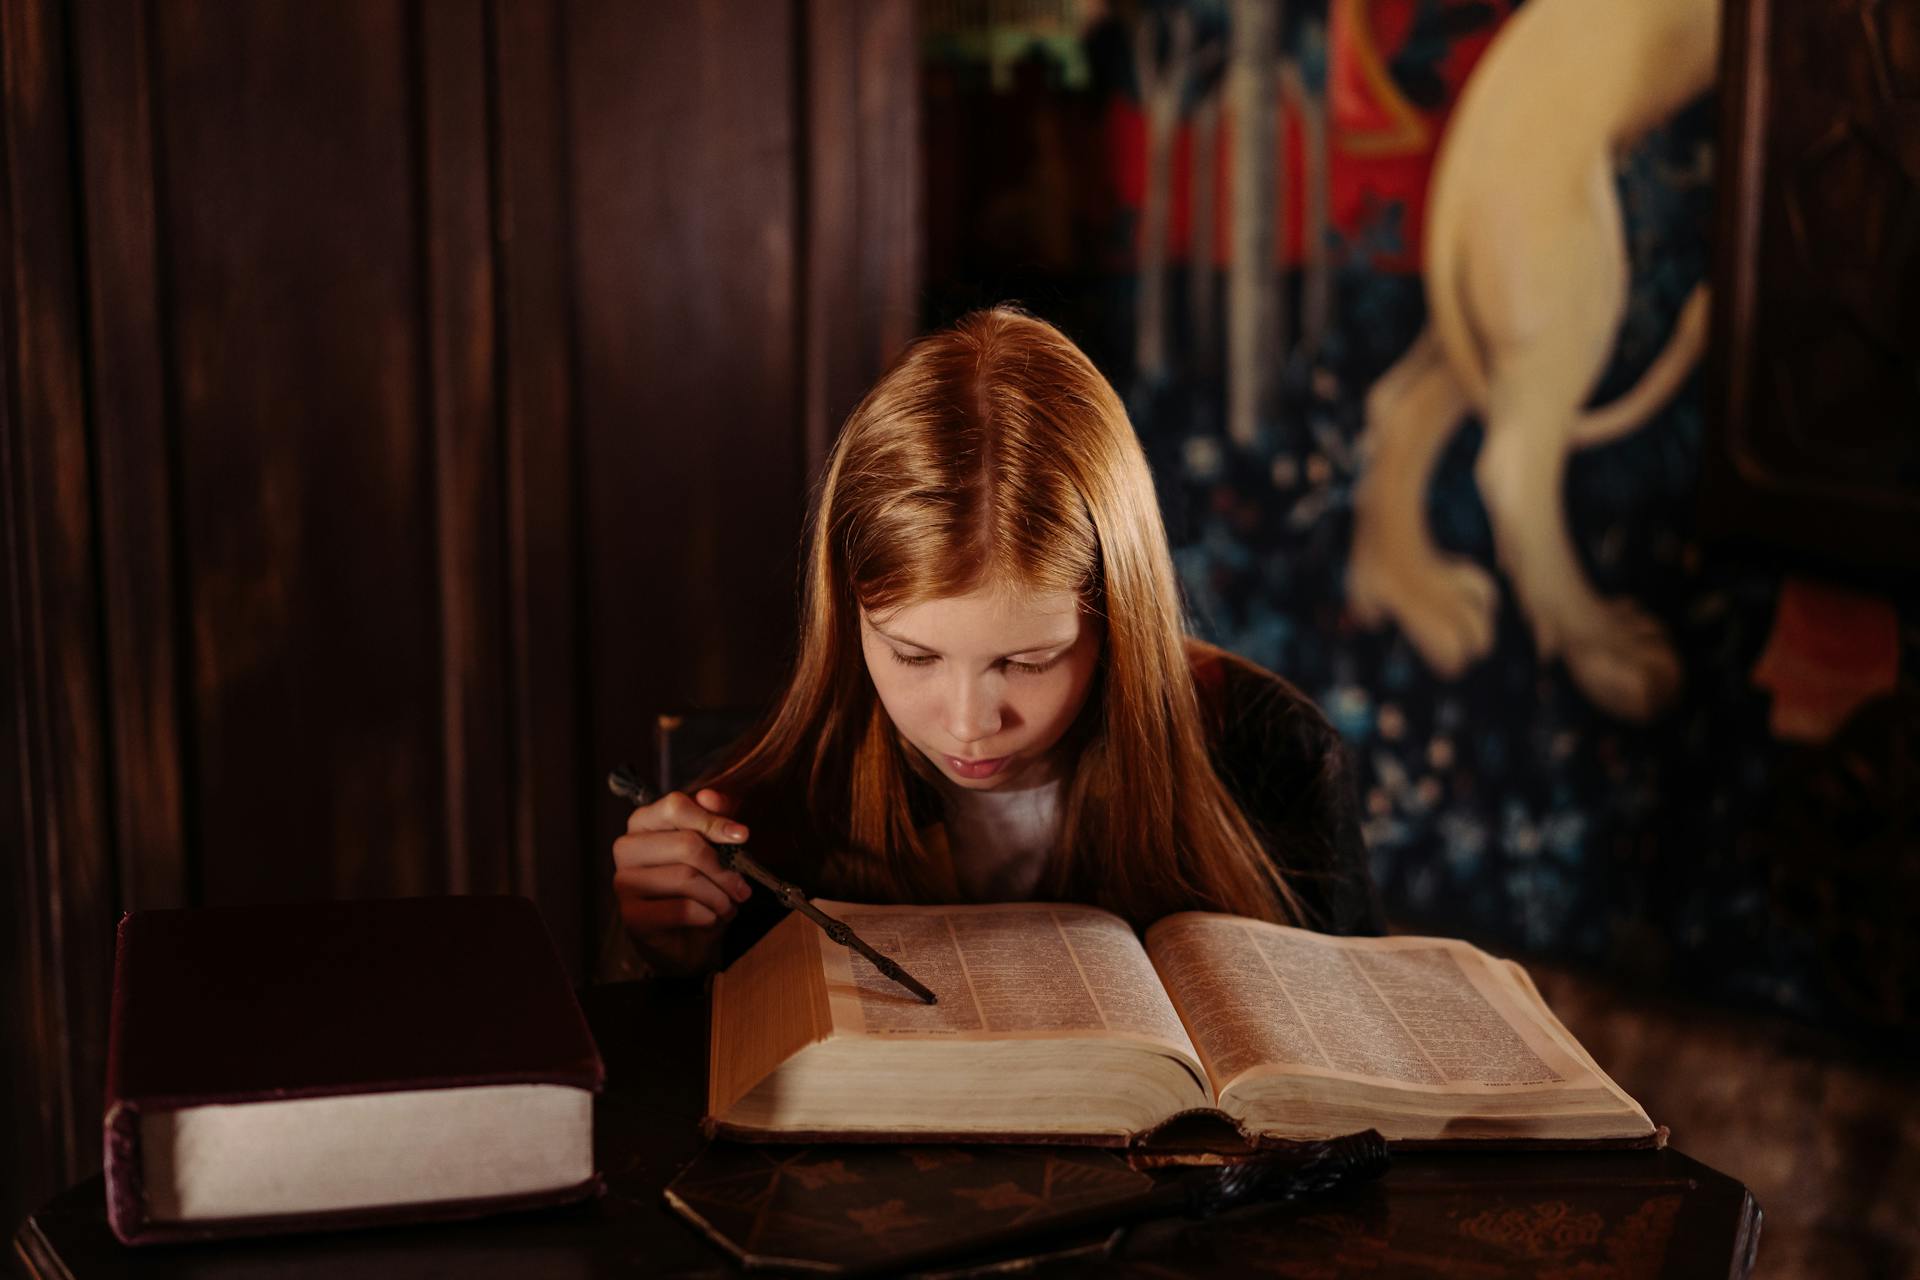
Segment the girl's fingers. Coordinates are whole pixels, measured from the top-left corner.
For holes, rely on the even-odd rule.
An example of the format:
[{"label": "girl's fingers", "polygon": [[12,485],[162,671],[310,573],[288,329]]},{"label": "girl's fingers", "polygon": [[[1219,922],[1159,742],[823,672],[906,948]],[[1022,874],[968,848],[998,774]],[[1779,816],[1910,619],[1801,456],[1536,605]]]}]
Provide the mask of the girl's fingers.
[{"label": "girl's fingers", "polygon": [[644,899],[621,899],[621,915],[625,927],[637,934],[657,933],[662,931],[706,928],[718,924],[719,920],[707,906],[687,898]]},{"label": "girl's fingers", "polygon": [[670,832],[651,832],[620,837],[613,843],[613,855],[617,873],[643,867],[683,864],[695,869],[737,901],[744,901],[751,893],[750,885],[739,873],[723,869],[714,848],[694,832],[674,831]]},{"label": "girl's fingers", "polygon": [[621,871],[614,878],[615,891],[624,899],[633,898],[646,900],[676,898],[692,900],[705,906],[715,918],[731,918],[738,906],[722,888],[697,870],[685,864],[675,863]]},{"label": "girl's fingers", "polygon": [[711,840],[735,845],[746,840],[746,828],[724,816],[731,803],[723,793],[704,788],[695,798],[676,792],[631,813],[626,834],[613,841],[614,885],[624,924],[635,933],[711,929],[731,919],[752,890],[744,876],[723,868]]},{"label": "girl's fingers", "polygon": [[[651,831],[684,830],[695,831],[714,843],[740,844],[746,841],[749,833],[745,826],[705,807],[682,792],[673,792],[650,805],[635,809],[629,816],[626,829],[630,835]],[[701,794],[725,801],[727,797],[717,792],[705,789]]]}]

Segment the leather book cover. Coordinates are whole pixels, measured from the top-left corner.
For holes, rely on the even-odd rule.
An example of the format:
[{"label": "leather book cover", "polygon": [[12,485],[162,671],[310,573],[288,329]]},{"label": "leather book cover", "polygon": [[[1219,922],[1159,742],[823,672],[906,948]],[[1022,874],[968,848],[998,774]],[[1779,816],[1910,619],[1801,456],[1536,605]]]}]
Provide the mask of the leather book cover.
[{"label": "leather book cover", "polygon": [[[1098,1264],[1125,1223],[1171,1214],[1199,1216],[1314,1197],[1381,1177],[1389,1163],[1379,1134],[1366,1130],[1325,1142],[1291,1143],[1255,1164],[1226,1169],[1139,1172],[1118,1152],[1049,1146],[823,1145],[775,1148],[712,1142],[681,1170],[664,1192],[668,1206],[746,1267],[839,1273],[977,1275],[1032,1269],[1068,1256]],[[1242,1274],[1245,1262],[1222,1274]]]},{"label": "leather book cover", "polygon": [[472,1086],[550,1083],[601,1092],[605,1074],[594,1040],[536,906],[523,896],[473,896],[141,911],[122,916],[117,937],[105,1100],[105,1171],[109,1218],[117,1236],[130,1243],[455,1215],[579,1198],[599,1191],[600,1178],[551,1192],[459,1204],[442,1202],[231,1222],[149,1222],[142,1178],[140,1116],[194,1106]]},{"label": "leather book cover", "polygon": [[722,1142],[706,1146],[663,1192],[667,1206],[748,1269],[899,1274],[930,1256],[974,1253],[1021,1236],[1013,1256],[1032,1263],[1045,1256],[1103,1253],[1114,1232],[1113,1222],[1087,1222],[1143,1201],[1157,1184],[1112,1152],[1052,1147],[908,1145],[761,1147]]}]

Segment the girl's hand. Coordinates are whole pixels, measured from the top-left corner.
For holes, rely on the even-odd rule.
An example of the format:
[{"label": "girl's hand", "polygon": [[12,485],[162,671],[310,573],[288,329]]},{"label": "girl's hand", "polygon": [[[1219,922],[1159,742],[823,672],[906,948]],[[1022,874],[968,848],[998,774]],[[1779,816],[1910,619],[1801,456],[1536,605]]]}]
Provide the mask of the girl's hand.
[{"label": "girl's hand", "polygon": [[625,834],[613,841],[614,887],[624,924],[638,947],[662,969],[682,974],[712,967],[718,957],[721,933],[752,889],[743,875],[722,869],[713,844],[745,844],[748,829],[730,819],[732,800],[719,792],[706,788],[691,796],[676,791],[630,813]]}]

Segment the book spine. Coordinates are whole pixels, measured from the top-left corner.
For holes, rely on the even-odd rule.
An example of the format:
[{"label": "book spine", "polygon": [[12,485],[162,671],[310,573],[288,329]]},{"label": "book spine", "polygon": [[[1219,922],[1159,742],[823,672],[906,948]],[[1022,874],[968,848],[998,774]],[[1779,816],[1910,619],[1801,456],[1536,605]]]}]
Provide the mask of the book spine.
[{"label": "book spine", "polygon": [[584,1059],[574,1064],[567,1078],[556,1078],[553,1083],[572,1084],[598,1095],[604,1093],[606,1076],[604,1062],[600,1054],[588,1020],[571,983],[566,977],[565,963],[542,914],[532,899],[522,895],[506,895],[514,901],[521,912],[531,920],[531,932],[537,933],[544,943],[551,970],[559,977],[559,988],[564,992],[580,1042],[589,1047],[589,1055]]},{"label": "book spine", "polygon": [[134,923],[132,913],[123,913],[116,929],[114,973],[109,1020],[109,1043],[106,1068],[103,1132],[103,1170],[109,1223],[115,1235],[124,1243],[132,1243],[145,1228],[148,1210],[140,1137],[140,1112],[124,1097],[123,1078],[128,999],[131,977],[128,954]]},{"label": "book spine", "polygon": [[116,1237],[126,1244],[136,1243],[145,1230],[148,1210],[140,1138],[140,1114],[134,1107],[116,1102],[110,1108],[104,1122],[104,1182],[109,1223]]}]

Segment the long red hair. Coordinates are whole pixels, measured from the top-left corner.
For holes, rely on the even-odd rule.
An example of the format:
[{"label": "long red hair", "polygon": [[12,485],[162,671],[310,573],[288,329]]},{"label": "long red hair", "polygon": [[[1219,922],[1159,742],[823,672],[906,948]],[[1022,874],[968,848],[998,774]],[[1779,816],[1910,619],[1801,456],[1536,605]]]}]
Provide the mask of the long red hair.
[{"label": "long red hair", "polygon": [[1295,897],[1210,764],[1200,705],[1185,649],[1185,621],[1150,471],[1120,399],[1085,355],[1055,326],[1004,304],[911,343],[845,422],[811,505],[797,658],[785,689],[765,719],[702,784],[744,797],[746,821],[789,828],[786,858],[810,866],[820,889],[842,896],[894,901],[949,902],[960,894],[952,866],[925,831],[942,816],[930,764],[893,729],[863,664],[858,617],[995,585],[1074,593],[1106,626],[1100,669],[1068,739],[1062,827],[1039,890],[1044,897],[1097,903],[1141,925],[1173,910],[1203,908],[1287,922],[1301,918]]}]

